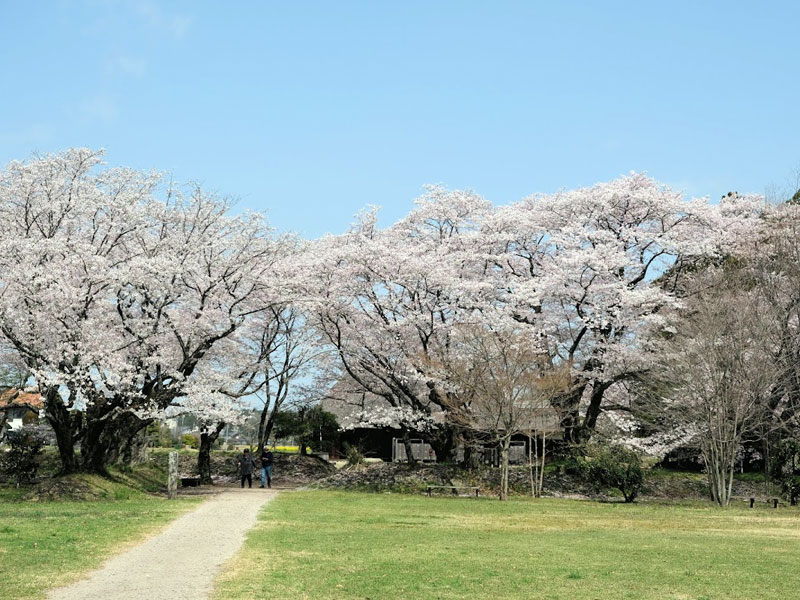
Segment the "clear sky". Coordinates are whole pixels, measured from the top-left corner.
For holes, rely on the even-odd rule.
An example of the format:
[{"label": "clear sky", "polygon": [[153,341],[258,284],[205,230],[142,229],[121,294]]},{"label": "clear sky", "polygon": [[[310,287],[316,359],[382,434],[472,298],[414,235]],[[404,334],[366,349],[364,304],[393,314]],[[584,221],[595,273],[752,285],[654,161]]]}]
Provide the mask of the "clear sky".
[{"label": "clear sky", "polygon": [[727,191],[762,192],[772,181],[782,187],[800,163],[800,2],[655,2],[511,2],[377,1],[173,2],[105,0],[27,2],[0,0],[0,42],[3,84],[0,88],[0,162],[75,146],[105,147],[111,164],[170,171],[179,180],[191,179],[238,198],[241,207],[267,211],[274,226],[311,237],[345,230],[354,213],[368,204],[383,205],[386,224],[406,213],[426,182],[474,190],[496,203],[508,203],[531,193],[587,185],[638,169],[691,195],[718,197]]}]

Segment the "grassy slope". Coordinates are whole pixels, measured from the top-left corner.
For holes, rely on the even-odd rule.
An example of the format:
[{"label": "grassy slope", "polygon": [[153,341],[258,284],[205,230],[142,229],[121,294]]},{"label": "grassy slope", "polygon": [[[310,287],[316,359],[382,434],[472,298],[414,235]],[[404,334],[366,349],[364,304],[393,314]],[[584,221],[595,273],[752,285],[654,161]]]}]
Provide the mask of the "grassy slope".
[{"label": "grassy slope", "polygon": [[459,499],[317,491],[284,494],[267,506],[247,541],[243,554],[254,560],[244,562],[241,555],[230,562],[217,587],[215,599],[245,599],[265,597],[324,598],[522,598],[593,599],[692,598],[763,599],[795,597],[800,584],[796,561],[800,546],[800,512],[793,509],[719,510],[708,504],[680,505],[623,505],[547,499],[535,501],[518,499],[504,504],[492,499]]},{"label": "grassy slope", "polygon": [[154,531],[186,510],[197,505],[198,499],[182,499],[171,501],[146,494],[130,485],[144,483],[140,473],[138,478],[118,474],[115,481],[87,475],[76,476],[75,486],[101,500],[88,501],[24,501],[22,492],[12,488],[0,488],[0,599],[44,598],[46,590],[74,581],[83,573],[99,566],[107,557],[124,549]]}]

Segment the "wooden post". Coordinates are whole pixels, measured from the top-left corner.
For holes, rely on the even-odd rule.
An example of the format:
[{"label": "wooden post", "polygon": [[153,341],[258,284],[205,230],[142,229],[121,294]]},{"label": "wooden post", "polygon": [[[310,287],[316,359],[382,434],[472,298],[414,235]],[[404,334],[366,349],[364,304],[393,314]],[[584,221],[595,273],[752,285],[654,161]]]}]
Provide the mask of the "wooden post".
[{"label": "wooden post", "polygon": [[777,499],[773,499],[773,508],[776,509],[778,508],[779,500]]},{"label": "wooden post", "polygon": [[178,453],[174,451],[169,453],[168,474],[168,486],[167,490],[168,494],[168,499],[174,499],[177,494],[178,468]]},{"label": "wooden post", "polygon": [[749,508],[752,509],[754,508],[755,499],[756,498],[752,497],[750,499],[750,504]]}]

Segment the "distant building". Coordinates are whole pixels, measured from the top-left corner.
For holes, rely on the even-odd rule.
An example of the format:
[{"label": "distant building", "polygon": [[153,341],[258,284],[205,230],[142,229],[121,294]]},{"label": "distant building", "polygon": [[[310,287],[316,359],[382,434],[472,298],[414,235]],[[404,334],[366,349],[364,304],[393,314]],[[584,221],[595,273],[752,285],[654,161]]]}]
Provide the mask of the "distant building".
[{"label": "distant building", "polygon": [[44,407],[43,399],[39,393],[22,390],[15,388],[2,388],[0,392],[0,426],[4,429],[3,433],[20,429],[23,425],[36,424]]},{"label": "distant building", "polygon": [[386,399],[361,389],[353,382],[345,378],[336,384],[321,401],[322,409],[335,415],[341,429],[339,439],[340,446],[333,448],[332,456],[339,456],[344,454],[342,446],[346,443],[361,448],[367,457],[391,461],[393,456],[393,439],[401,435],[400,425],[393,419],[388,419],[382,424],[371,423],[370,415],[392,407]]},{"label": "distant building", "polygon": [[[339,444],[347,443],[359,447],[367,457],[373,457],[392,462],[407,462],[406,449],[402,441],[403,431],[399,422],[393,414],[393,407],[385,398],[366,391],[353,381],[344,378],[332,387],[321,402],[322,409],[335,415],[341,429]],[[545,432],[548,439],[561,438],[560,418],[556,410],[544,405],[540,410],[531,410],[528,427],[534,439]],[[414,434],[410,444],[414,457],[421,461],[436,461],[436,454],[428,443]],[[511,451],[511,463],[519,463],[527,461],[529,437],[521,433],[514,436]],[[484,461],[490,464],[497,464],[500,458],[494,444],[487,444]],[[432,406],[431,417],[434,422],[443,423],[446,415],[438,406]],[[463,448],[459,447],[455,455],[460,459],[463,454]],[[343,454],[340,448],[334,448],[333,455]]]}]

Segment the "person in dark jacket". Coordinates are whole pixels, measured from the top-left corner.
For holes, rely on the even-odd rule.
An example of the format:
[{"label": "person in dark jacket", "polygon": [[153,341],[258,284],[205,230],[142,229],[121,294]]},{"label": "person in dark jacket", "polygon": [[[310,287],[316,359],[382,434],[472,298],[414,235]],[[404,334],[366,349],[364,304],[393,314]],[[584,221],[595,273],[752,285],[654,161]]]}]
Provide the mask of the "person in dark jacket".
[{"label": "person in dark jacket", "polygon": [[268,448],[263,448],[261,456],[261,488],[265,488],[265,482],[270,489],[271,487],[272,470],[273,460],[273,454]]},{"label": "person in dark jacket", "polygon": [[250,453],[249,449],[245,448],[238,462],[241,478],[241,487],[244,488],[245,479],[248,483],[248,487],[252,488],[252,474],[256,466]]}]

